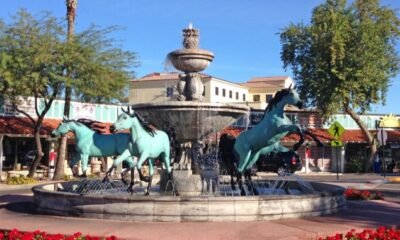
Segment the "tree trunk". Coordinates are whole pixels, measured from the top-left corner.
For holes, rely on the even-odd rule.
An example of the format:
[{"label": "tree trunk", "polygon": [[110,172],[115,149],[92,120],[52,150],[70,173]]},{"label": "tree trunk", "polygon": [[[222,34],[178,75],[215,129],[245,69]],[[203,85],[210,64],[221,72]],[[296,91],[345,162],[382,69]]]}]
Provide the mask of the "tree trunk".
[{"label": "tree trunk", "polygon": [[[65,165],[64,163],[66,158],[67,144],[67,135],[61,136],[59,147],[58,158],[56,163],[56,167],[54,176],[53,180],[60,180],[64,179],[64,171]],[[67,41],[73,41],[74,29],[75,13],[77,4],[77,0],[66,0],[67,10]],[[72,92],[71,87],[67,85],[65,91],[65,99],[64,112],[64,116],[69,117],[71,97]],[[67,66],[67,74],[71,74],[70,72]]]},{"label": "tree trunk", "polygon": [[36,148],[37,152],[36,157],[33,162],[30,168],[29,172],[28,177],[34,177],[36,170],[40,163],[42,158],[44,155],[41,140],[40,133],[41,125],[42,127],[43,118],[39,118],[34,130],[34,136]]},{"label": "tree trunk", "polygon": [[357,124],[359,126],[361,130],[367,138],[368,143],[370,150],[370,154],[369,158],[366,163],[365,168],[366,172],[370,171],[377,153],[377,147],[374,140],[374,136],[369,131],[366,125],[364,124],[360,118],[350,107],[345,105],[344,108],[345,112],[350,115],[350,116]]}]

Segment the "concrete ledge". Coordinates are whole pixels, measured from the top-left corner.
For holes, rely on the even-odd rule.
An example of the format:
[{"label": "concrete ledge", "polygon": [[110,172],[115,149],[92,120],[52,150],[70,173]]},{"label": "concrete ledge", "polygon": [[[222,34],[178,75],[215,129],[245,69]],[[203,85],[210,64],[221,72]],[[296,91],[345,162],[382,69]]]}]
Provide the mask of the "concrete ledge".
[{"label": "concrete ledge", "polygon": [[336,212],[346,207],[346,201],[343,195],[344,188],[332,185],[320,183],[310,183],[318,192],[314,194],[296,195],[273,195],[234,197],[227,197],[199,196],[195,197],[185,196],[141,196],[119,195],[82,195],[55,191],[54,184],[50,184],[35,186],[32,190],[34,194],[34,203],[38,213],[42,213],[66,216],[73,216],[89,218],[110,219],[128,221],[163,222],[185,222],[254,221],[268,220],[288,218],[296,218],[306,216],[316,216]]}]

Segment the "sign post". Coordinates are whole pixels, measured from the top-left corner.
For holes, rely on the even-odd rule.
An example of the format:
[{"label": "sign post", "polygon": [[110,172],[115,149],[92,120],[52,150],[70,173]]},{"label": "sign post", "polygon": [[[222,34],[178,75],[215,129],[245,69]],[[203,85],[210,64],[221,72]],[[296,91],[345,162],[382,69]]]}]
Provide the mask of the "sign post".
[{"label": "sign post", "polygon": [[339,122],[335,121],[330,127],[329,126],[328,133],[335,139],[331,141],[331,147],[333,147],[335,148],[336,162],[336,168],[337,182],[339,179],[339,161],[340,147],[344,146],[343,145],[343,143],[340,139],[345,130],[344,128]]},{"label": "sign post", "polygon": [[2,134],[0,134],[0,183],[2,179],[2,175],[3,173],[2,171],[4,158],[3,153],[3,143],[4,135]]}]

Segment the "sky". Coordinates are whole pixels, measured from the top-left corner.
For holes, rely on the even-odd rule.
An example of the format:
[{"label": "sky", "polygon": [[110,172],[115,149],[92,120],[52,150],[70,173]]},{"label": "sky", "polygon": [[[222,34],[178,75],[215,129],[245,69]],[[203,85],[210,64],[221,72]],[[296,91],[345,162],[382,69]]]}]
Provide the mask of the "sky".
[{"label": "sky", "polygon": [[[116,32],[112,35],[121,45],[123,49],[133,51],[138,54],[140,66],[134,69],[138,78],[153,72],[165,72],[164,64],[166,55],[170,52],[182,47],[182,29],[192,23],[194,27],[200,29],[200,47],[213,52],[216,57],[204,73],[233,82],[245,82],[254,77],[267,76],[289,76],[293,78],[290,69],[284,70],[280,55],[281,47],[279,37],[279,32],[291,23],[309,23],[313,8],[325,1],[321,0],[284,0],[278,1],[252,0],[246,1],[238,0],[103,0],[78,0],[78,6],[75,27],[77,31],[81,31],[93,24],[103,27],[115,25],[122,27],[121,31]],[[24,8],[34,15],[39,15],[44,11],[49,11],[55,16],[62,18],[66,16],[65,0],[0,0],[0,17],[7,22],[19,9]],[[388,91],[386,105],[377,105],[372,107],[371,112],[385,114],[393,113],[400,114],[400,75],[391,80],[391,86]],[[382,0],[383,4],[399,10],[400,15],[400,0]]]}]

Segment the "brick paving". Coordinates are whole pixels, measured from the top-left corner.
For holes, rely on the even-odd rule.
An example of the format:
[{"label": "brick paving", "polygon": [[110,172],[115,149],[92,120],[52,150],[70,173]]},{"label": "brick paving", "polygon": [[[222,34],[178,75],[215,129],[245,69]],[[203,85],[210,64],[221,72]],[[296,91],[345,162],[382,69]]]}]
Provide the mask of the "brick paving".
[{"label": "brick paving", "polygon": [[387,226],[400,225],[400,184],[386,184],[382,176],[374,175],[352,175],[344,174],[339,182],[335,182],[335,176],[328,175],[308,176],[302,177],[308,180],[330,182],[344,186],[381,190],[393,193],[388,201],[349,201],[347,210],[334,214],[325,216],[254,222],[229,222],[179,223],[147,223],[71,218],[34,214],[31,194],[22,188],[6,186],[0,183],[0,229],[7,229],[17,228],[26,231],[39,229],[47,232],[69,234],[79,231],[85,234],[103,236],[114,235],[123,239],[172,239],[176,240],[185,239],[244,239],[248,240],[257,239],[313,239],[338,232],[344,233],[353,228],[357,229],[372,228],[383,225]]}]

